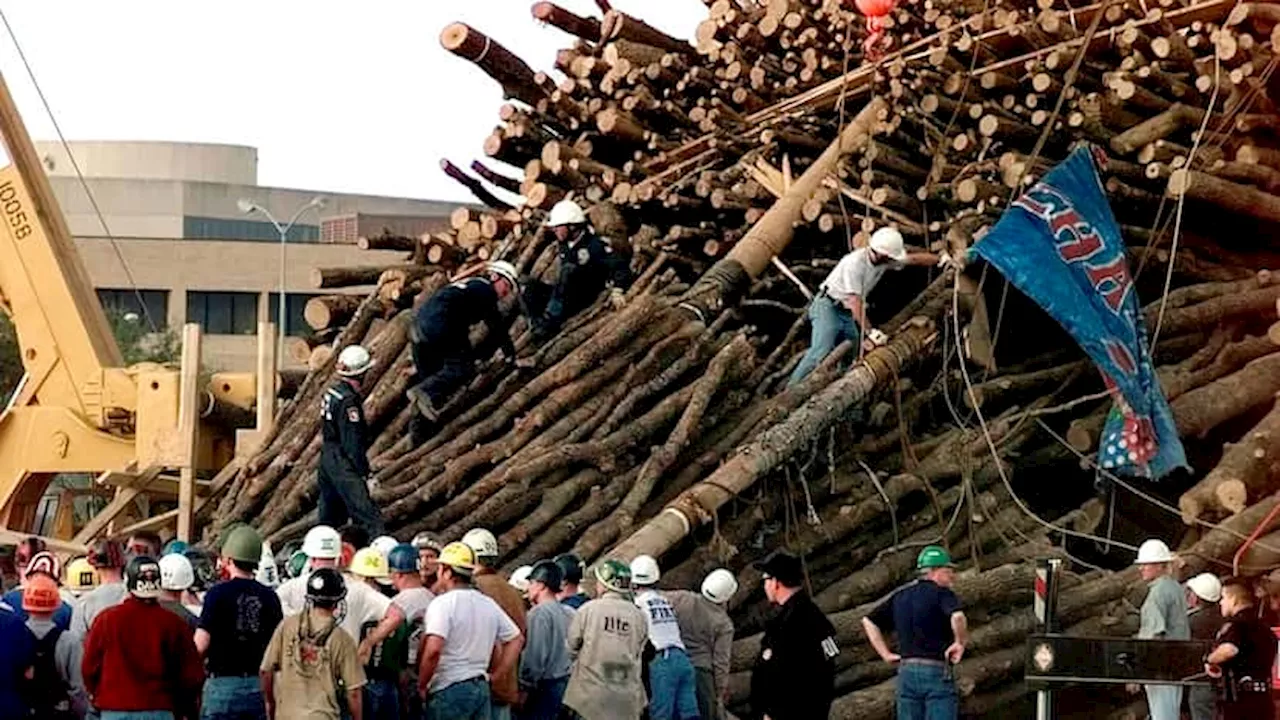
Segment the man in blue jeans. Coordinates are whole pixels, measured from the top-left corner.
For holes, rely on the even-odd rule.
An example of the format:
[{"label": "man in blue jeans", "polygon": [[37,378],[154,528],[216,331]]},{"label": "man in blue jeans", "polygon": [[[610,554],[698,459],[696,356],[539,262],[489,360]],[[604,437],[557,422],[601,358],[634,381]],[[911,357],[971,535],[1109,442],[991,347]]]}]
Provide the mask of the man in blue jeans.
[{"label": "man in blue jeans", "polygon": [[899,269],[907,265],[932,265],[945,266],[953,261],[948,254],[918,253],[906,252],[901,234],[894,227],[883,227],[873,233],[867,247],[859,248],[844,256],[823,282],[808,309],[811,331],[810,346],[790,377],[788,385],[795,385],[805,378],[831,351],[844,341],[851,341],[868,351],[885,343],[888,337],[881,331],[870,326],[866,311],[866,298],[878,283],[887,269]]},{"label": "man in blue jeans", "polygon": [[[899,666],[896,697],[898,720],[952,720],[958,717],[959,702],[952,668],[963,656],[968,637],[967,622],[958,598],[951,589],[955,573],[949,553],[940,546],[927,546],[917,557],[917,570],[922,574],[919,579],[899,589],[861,620],[869,641],[883,660]],[[892,627],[897,634],[899,651],[893,654],[885,640],[882,628]]]},{"label": "man in blue jeans", "polygon": [[646,615],[649,644],[654,655],[649,663],[649,716],[651,720],[691,720],[699,717],[696,693],[696,673],[687,653],[675,613],[669,601],[657,589],[660,572],[656,560],[648,555],[640,555],[633,560],[630,566],[636,604]]}]

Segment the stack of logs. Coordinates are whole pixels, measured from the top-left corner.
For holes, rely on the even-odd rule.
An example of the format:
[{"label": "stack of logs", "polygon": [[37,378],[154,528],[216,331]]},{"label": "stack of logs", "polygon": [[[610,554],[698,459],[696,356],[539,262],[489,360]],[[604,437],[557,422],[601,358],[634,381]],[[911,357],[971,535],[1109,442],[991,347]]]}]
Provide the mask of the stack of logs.
[{"label": "stack of logs", "polygon": [[[398,537],[429,529],[451,539],[476,525],[496,531],[507,569],[571,549],[589,561],[647,552],[661,557],[668,585],[689,588],[716,565],[739,572],[731,706],[740,709],[766,608],[751,562],[782,545],[804,555],[811,590],[836,623],[841,648],[835,718],[891,718],[893,673],[864,647],[857,623],[876,599],[911,576],[914,553],[926,542],[945,542],[966,569],[958,585],[974,626],[974,642],[958,674],[967,714],[1007,717],[1028,697],[1020,677],[1030,619],[1031,557],[1069,553],[1075,560],[1062,600],[1063,623],[1074,632],[1128,634],[1134,630],[1135,580],[1127,551],[1093,541],[1066,540],[1059,528],[1136,543],[1150,534],[1182,542],[1187,571],[1228,571],[1242,538],[1269,522],[1240,562],[1250,574],[1280,563],[1280,522],[1268,513],[1276,503],[1280,327],[1276,321],[1280,258],[1280,168],[1280,114],[1269,96],[1280,38],[1278,6],[1259,3],[1113,0],[1077,7],[1058,0],[902,0],[891,14],[881,61],[863,62],[864,22],[835,0],[711,0],[692,44],[602,4],[602,18],[578,16],[547,1],[533,4],[533,16],[574,38],[554,59],[555,75],[535,71],[493,39],[462,23],[445,27],[440,42],[499,82],[510,99],[471,170],[442,164],[484,207],[458,208],[446,233],[362,238],[361,247],[405,252],[400,265],[315,270],[317,288],[378,284],[368,297],[320,297],[306,307],[316,336],[295,350],[313,369],[257,454],[223,482],[206,518],[210,540],[234,521],[254,522],[280,547],[313,524],[320,395],[333,377],[334,348],[361,341],[375,356],[364,410],[375,430],[373,495]],[[842,345],[801,383],[786,383],[808,341],[804,303],[839,257],[879,225],[895,224],[915,247],[961,254],[983,234],[1013,197],[1083,139],[1111,152],[1104,182],[1131,251],[1131,269],[1157,339],[1154,356],[1195,473],[1143,486],[1165,509],[1120,489],[1115,519],[1095,500],[1091,456],[1108,407],[1097,373],[1036,308],[978,265],[961,274],[914,268],[890,274],[873,296],[872,318],[893,340],[873,353]],[[631,253],[636,279],[620,312],[600,301],[539,347],[519,320],[512,331],[533,369],[515,370],[493,361],[448,405],[444,428],[423,446],[410,445],[405,393],[412,371],[406,333],[415,304],[486,259],[507,259],[532,278],[555,276],[555,248],[538,228],[548,207],[564,197],[578,199],[616,251]],[[1097,693],[1078,698],[1081,709],[1098,714]]]}]

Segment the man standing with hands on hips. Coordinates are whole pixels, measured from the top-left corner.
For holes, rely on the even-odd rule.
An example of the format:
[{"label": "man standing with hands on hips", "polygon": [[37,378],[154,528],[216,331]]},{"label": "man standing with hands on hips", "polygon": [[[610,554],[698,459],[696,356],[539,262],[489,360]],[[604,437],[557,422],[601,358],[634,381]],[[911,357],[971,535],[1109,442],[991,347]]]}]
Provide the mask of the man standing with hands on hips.
[{"label": "man standing with hands on hips", "polygon": [[[958,598],[952,590],[955,572],[949,553],[941,546],[927,546],[917,557],[918,579],[896,591],[861,621],[870,643],[883,660],[899,666],[896,693],[897,717],[903,720],[938,720],[958,717],[959,703],[952,667],[961,660],[968,640],[967,621]],[[898,639],[898,653],[892,653],[885,639],[882,629],[893,627]]]}]

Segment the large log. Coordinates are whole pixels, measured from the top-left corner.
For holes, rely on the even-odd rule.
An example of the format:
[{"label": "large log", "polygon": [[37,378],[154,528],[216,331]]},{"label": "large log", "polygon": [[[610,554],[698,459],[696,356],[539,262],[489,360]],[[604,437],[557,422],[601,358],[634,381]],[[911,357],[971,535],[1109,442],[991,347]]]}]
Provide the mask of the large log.
[{"label": "large log", "polygon": [[1179,500],[1179,506],[1185,518],[1199,518],[1209,512],[1220,511],[1235,513],[1242,512],[1251,500],[1268,491],[1275,490],[1275,481],[1280,479],[1280,407],[1279,404],[1237,443],[1228,446],[1217,466],[1197,484],[1183,493]]},{"label": "large log", "polygon": [[1241,370],[1181,396],[1171,404],[1180,436],[1202,436],[1223,423],[1270,402],[1280,390],[1280,353],[1266,356],[1247,365]]},{"label": "large log", "polygon": [[358,295],[327,295],[314,297],[308,300],[304,308],[304,319],[313,330],[321,331],[344,324],[352,317],[362,302],[364,298]]},{"label": "large log", "polygon": [[313,288],[321,289],[342,288],[358,286],[371,286],[376,284],[384,272],[394,269],[405,269],[412,272],[420,267],[413,265],[388,265],[382,266],[345,267],[313,268],[310,274],[310,283]]},{"label": "large log", "polygon": [[466,24],[454,22],[445,27],[440,36],[441,45],[447,50],[478,65],[483,71],[502,85],[506,96],[516,98],[529,105],[534,106],[547,95],[536,81],[533,70],[518,57],[500,44]]}]

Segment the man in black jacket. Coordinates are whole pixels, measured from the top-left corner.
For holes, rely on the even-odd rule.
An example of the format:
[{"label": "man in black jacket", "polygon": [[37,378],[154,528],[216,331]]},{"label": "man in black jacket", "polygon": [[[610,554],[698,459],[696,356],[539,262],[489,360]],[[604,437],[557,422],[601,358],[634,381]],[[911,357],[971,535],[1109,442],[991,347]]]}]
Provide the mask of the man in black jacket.
[{"label": "man in black jacket", "polygon": [[615,251],[591,230],[585,212],[574,201],[564,200],[553,207],[545,227],[556,236],[559,269],[554,285],[533,281],[528,282],[524,297],[531,314],[535,341],[541,342],[558,332],[566,320],[590,306],[605,287],[610,288],[610,301],[616,310],[624,304],[624,292],[630,282],[629,260]]},{"label": "man in black jacket", "polygon": [[[475,375],[477,362],[488,359],[499,348],[508,362],[515,362],[515,351],[509,333],[518,288],[515,269],[509,262],[496,261],[488,264],[486,274],[455,282],[436,292],[418,311],[410,332],[416,375],[415,383],[407,392],[427,426],[434,426],[445,403]],[[469,335],[470,328],[479,323],[486,324],[487,334],[484,341],[473,348]],[[428,432],[420,423],[414,430],[421,441]]]},{"label": "man in black jacket", "polygon": [[319,501],[318,506],[320,523],[332,527],[342,526],[348,518],[374,536],[383,534],[383,521],[371,498],[367,484],[370,473],[367,451],[371,439],[363,412],[362,386],[365,376],[373,365],[373,359],[366,349],[356,344],[342,349],[335,369],[340,378],[327,389],[321,401],[322,431],[322,446],[318,472]]},{"label": "man in black jacket", "polygon": [[834,660],[839,652],[832,624],[803,589],[803,570],[799,558],[783,552],[776,552],[755,567],[763,574],[765,594],[771,603],[780,606],[780,610],[768,621],[751,677],[751,708],[754,716],[777,720],[824,719],[828,717],[834,694]]}]

